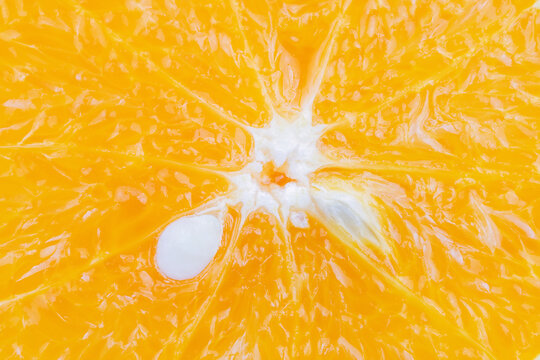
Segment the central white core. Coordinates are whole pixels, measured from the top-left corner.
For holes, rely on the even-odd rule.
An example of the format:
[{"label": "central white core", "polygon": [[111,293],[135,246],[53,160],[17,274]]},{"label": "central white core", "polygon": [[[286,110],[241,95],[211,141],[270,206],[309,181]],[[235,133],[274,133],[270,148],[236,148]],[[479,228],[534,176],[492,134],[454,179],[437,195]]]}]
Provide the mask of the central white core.
[{"label": "central white core", "polygon": [[[284,224],[287,220],[293,208],[303,209],[308,208],[311,203],[309,175],[325,163],[325,159],[318,149],[317,142],[325,128],[324,124],[313,126],[311,120],[311,113],[306,111],[295,119],[290,121],[276,115],[268,126],[264,128],[253,128],[249,130],[254,140],[254,153],[253,160],[244,168],[230,177],[231,181],[237,186],[237,190],[234,194],[232,202],[242,203],[244,213],[247,214],[258,208],[263,208],[274,215]],[[272,184],[261,186],[260,178],[264,165],[270,163],[276,168],[286,168],[284,175],[292,180],[283,186]],[[297,225],[305,224],[298,213],[290,219]]]},{"label": "central white core", "polygon": [[276,167],[280,167],[286,163],[288,166],[287,176],[303,184],[307,184],[309,180],[309,174],[322,165],[323,157],[317,147],[317,142],[325,128],[323,125],[312,126],[311,113],[305,112],[293,121],[288,121],[277,115],[274,118],[268,127],[257,129],[250,129],[254,139],[255,149],[254,148],[255,160],[248,167],[255,167],[271,161]]}]

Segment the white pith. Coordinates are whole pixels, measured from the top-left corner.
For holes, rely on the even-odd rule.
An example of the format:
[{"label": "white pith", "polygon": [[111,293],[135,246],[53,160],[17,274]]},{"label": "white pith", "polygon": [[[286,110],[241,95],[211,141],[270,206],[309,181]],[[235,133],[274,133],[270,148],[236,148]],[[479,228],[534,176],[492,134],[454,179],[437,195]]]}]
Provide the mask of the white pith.
[{"label": "white pith", "polygon": [[[226,197],[218,200],[210,206],[175,221],[167,226],[158,241],[158,250],[161,243],[166,241],[168,249],[178,249],[177,253],[156,252],[156,263],[161,272],[168,277],[178,280],[184,280],[194,277],[210,263],[217,250],[213,245],[204,249],[205,244],[220,244],[222,233],[217,231],[204,233],[214,238],[202,239],[196,229],[185,229],[194,224],[205,228],[205,220],[209,229],[216,220],[222,221],[227,206],[241,206],[242,223],[249,214],[257,210],[263,210],[275,216],[284,229],[289,221],[293,227],[304,228],[309,227],[308,213],[321,217],[338,231],[355,241],[365,241],[385,247],[379,240],[376,215],[361,197],[367,197],[350,188],[326,187],[324,183],[312,184],[311,175],[322,166],[335,164],[324,156],[316,144],[326,128],[324,125],[312,125],[311,110],[306,108],[295,120],[287,120],[276,114],[268,126],[263,128],[247,128],[254,140],[254,147],[251,162],[239,171],[227,175],[235,189]],[[275,167],[286,166],[286,176],[293,180],[282,186],[275,184],[260,184],[260,174],[265,163],[273,163]],[[185,239],[186,234],[194,234],[191,239]],[[186,244],[190,244],[195,250],[185,248]],[[193,260],[193,254],[197,254],[197,258]],[[175,238],[180,245],[174,244]],[[182,222],[188,216],[189,221]],[[185,264],[192,264],[191,268]]]},{"label": "white pith", "polygon": [[[311,192],[310,175],[316,170],[328,162],[320,152],[317,146],[318,140],[325,129],[323,125],[312,126],[311,112],[304,111],[296,119],[289,121],[276,114],[268,126],[264,128],[250,128],[249,130],[254,140],[253,160],[240,171],[229,176],[231,182],[237,186],[231,197],[230,203],[242,203],[242,213],[244,217],[256,209],[263,209],[277,217],[281,223],[285,224],[292,209],[308,209],[311,204]],[[275,167],[287,166],[286,174],[292,181],[283,186],[272,184],[263,187],[259,182],[259,176],[265,163],[273,163]]]}]

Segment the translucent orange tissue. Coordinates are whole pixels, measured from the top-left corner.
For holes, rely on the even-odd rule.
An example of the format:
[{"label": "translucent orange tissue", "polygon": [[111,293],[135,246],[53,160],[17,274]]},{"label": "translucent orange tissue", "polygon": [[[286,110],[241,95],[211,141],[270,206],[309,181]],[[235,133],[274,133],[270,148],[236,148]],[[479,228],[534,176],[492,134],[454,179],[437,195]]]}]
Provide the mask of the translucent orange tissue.
[{"label": "translucent orange tissue", "polygon": [[[0,359],[536,359],[540,353],[540,9],[530,0],[61,0],[0,0]],[[162,231],[175,220],[219,207],[222,235],[217,252],[203,271],[191,279],[177,280],[164,275],[156,264],[156,244]],[[263,143],[260,130],[271,129],[280,121],[290,124],[299,143],[293,147]],[[318,129],[316,143],[303,143],[305,129]],[[275,151],[270,159],[260,145]],[[251,188],[237,179],[249,179]]]}]

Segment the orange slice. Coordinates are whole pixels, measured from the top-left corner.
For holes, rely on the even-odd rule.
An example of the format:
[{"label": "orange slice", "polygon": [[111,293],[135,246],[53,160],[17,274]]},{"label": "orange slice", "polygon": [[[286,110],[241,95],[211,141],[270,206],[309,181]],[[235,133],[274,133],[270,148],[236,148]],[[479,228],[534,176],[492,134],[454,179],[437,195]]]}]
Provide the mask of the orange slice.
[{"label": "orange slice", "polygon": [[[540,310],[540,142],[540,14],[531,1],[311,1],[37,0],[0,0],[0,296],[0,358],[282,359],[340,358],[355,359],[534,359],[539,356]],[[204,271],[184,280],[169,279],[158,265],[156,249],[161,234],[177,219],[211,213],[221,224],[220,246],[210,263],[196,264]],[[190,254],[177,253],[179,261]]]}]

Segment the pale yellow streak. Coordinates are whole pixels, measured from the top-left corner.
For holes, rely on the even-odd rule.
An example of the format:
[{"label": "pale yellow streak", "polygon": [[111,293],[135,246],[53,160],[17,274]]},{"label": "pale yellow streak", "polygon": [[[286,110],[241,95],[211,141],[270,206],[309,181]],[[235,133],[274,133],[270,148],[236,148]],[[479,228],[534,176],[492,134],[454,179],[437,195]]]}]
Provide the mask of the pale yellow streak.
[{"label": "pale yellow streak", "polygon": [[[498,30],[491,34],[480,38],[473,48],[468,50],[466,53],[456,58],[442,70],[434,74],[434,75],[407,88],[397,92],[397,94],[362,112],[366,114],[373,114],[386,108],[406,97],[408,94],[421,91],[429,85],[432,85],[439,82],[445,78],[445,77],[455,75],[454,71],[462,68],[461,64],[465,61],[473,56],[492,40],[496,36],[507,30],[509,28],[516,22],[520,15],[528,9],[526,9],[521,12],[516,13],[513,17],[506,21]],[[349,124],[347,120],[335,122],[329,125],[327,131],[340,125]]]},{"label": "pale yellow streak", "polygon": [[456,334],[468,341],[471,345],[485,353],[491,359],[496,359],[489,349],[482,344],[464,329],[459,326],[453,319],[448,319],[446,315],[442,314],[437,308],[423,299],[417,294],[412,291],[382,268],[376,264],[365,254],[361,250],[357,245],[359,239],[355,239],[345,231],[343,231],[327,221],[319,214],[316,218],[320,220],[325,227],[338,239],[352,251],[354,255],[374,273],[382,277],[387,284],[394,289],[413,304],[420,307],[425,310],[430,317],[435,321],[444,324],[444,326],[455,331]]},{"label": "pale yellow streak", "polygon": [[268,108],[275,112],[272,101],[268,93],[268,90],[265,85],[261,73],[260,68],[256,65],[252,51],[242,26],[241,24],[238,6],[236,0],[229,0],[234,13],[238,29],[243,39],[244,45],[249,57],[250,64],[255,70],[259,84],[261,88],[262,93]]}]

